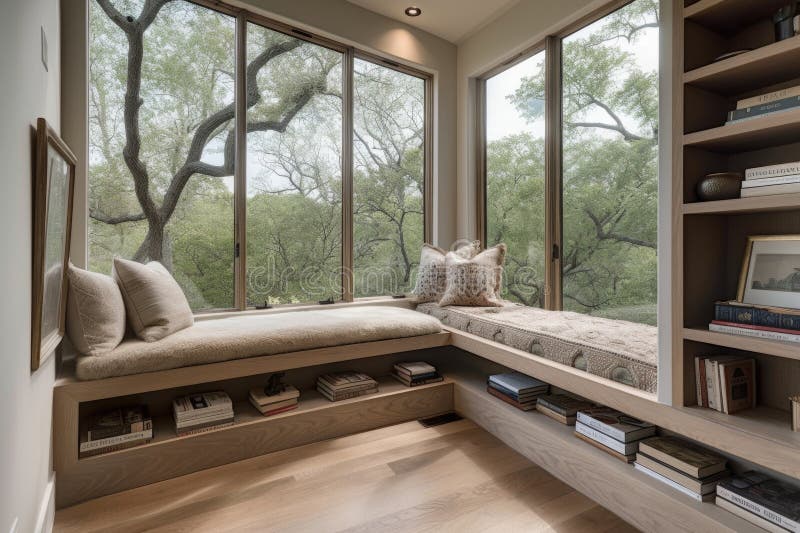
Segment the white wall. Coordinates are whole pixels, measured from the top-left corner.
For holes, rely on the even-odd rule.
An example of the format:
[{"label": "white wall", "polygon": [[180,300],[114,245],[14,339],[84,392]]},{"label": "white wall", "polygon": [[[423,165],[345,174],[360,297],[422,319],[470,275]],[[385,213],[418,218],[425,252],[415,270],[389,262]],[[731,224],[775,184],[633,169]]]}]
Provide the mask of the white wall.
[{"label": "white wall", "polygon": [[[9,531],[17,519],[17,532],[35,531],[42,501],[46,494],[51,476],[51,416],[54,361],[52,356],[35,374],[30,372],[31,259],[32,133],[37,117],[44,116],[58,132],[59,125],[59,0],[26,0],[22,1],[3,1],[0,24],[0,157],[2,172],[0,195],[0,247],[3,251],[0,274],[0,532]],[[40,27],[45,29],[49,46],[49,72],[45,71],[40,59]]]}]

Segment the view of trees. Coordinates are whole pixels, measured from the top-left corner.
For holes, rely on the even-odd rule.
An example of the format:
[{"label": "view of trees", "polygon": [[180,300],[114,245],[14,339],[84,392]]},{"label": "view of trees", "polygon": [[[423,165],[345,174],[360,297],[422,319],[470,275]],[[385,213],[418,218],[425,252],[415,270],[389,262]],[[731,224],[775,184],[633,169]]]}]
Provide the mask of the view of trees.
[{"label": "view of trees", "polygon": [[[657,32],[659,11],[657,0],[637,0],[563,40],[562,67],[563,101],[563,300],[565,309],[646,323],[656,324],[656,284],[658,67]],[[531,305],[542,305],[544,264],[544,148],[540,125],[543,121],[545,80],[543,61],[534,56],[535,72],[525,76],[507,97],[530,126],[528,130],[491,141],[487,149],[489,240],[507,242],[509,250],[505,297]]]},{"label": "view of trees", "polygon": [[[90,7],[90,126],[89,139],[90,269],[108,273],[114,256],[162,261],[174,274],[194,309],[227,308],[234,306],[235,216],[235,19],[185,0],[92,0]],[[246,235],[247,296],[249,303],[288,303],[340,297],[342,290],[342,53],[248,22],[247,32]],[[422,239],[424,108],[424,80],[366,61],[357,60],[354,75],[354,252],[356,296],[409,291]]]}]

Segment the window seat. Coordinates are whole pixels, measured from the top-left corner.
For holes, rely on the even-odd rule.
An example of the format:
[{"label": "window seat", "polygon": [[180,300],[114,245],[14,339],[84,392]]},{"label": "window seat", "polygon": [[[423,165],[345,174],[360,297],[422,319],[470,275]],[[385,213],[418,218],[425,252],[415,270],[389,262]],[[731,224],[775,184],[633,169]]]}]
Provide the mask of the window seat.
[{"label": "window seat", "polygon": [[434,303],[418,305],[417,311],[437,318],[446,325],[520,350],[652,393],[656,393],[657,381],[657,327],[563,311],[549,311],[510,303],[502,307],[467,307],[453,306],[441,307]]},{"label": "window seat", "polygon": [[268,355],[282,354],[331,347],[434,334],[443,331],[438,319],[407,309],[385,306],[361,306],[324,310],[299,311],[262,315],[237,316],[223,319],[198,321],[194,325],[155,342],[145,342],[138,339],[126,339],[110,353],[98,356],[77,356],[74,375],[80,380],[95,380]]}]

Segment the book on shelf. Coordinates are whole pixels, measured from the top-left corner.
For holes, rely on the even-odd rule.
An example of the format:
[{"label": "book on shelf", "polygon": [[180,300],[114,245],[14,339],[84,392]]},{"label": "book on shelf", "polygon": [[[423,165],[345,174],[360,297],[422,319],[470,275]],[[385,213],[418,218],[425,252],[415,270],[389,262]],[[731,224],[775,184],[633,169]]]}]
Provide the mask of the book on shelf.
[{"label": "book on shelf", "polygon": [[742,189],[759,188],[769,186],[800,183],[800,175],[796,174],[767,178],[744,180],[741,185]]},{"label": "book on shelf", "polygon": [[[704,378],[705,382],[706,395],[702,397],[702,406],[711,408],[719,411],[724,412],[723,395],[730,395],[734,394],[738,396],[742,391],[741,383],[736,390],[727,390],[726,387],[732,386],[730,381],[723,382],[721,378],[720,366],[737,361],[741,361],[749,359],[741,356],[729,355],[707,356],[702,360],[706,370],[695,376],[696,380],[699,381]],[[701,381],[699,386],[704,387]]]},{"label": "book on shelf", "polygon": [[415,362],[405,362],[394,364],[393,369],[397,374],[411,378],[426,376],[430,376],[436,374],[436,368],[428,363],[420,361]]},{"label": "book on shelf", "polygon": [[489,376],[489,383],[497,387],[499,390],[503,390],[519,397],[523,397],[527,395],[546,393],[549,388],[548,384],[534,378],[518,372],[511,372],[509,373],[497,374]]},{"label": "book on shelf", "polygon": [[223,428],[234,426],[234,419],[232,418],[220,421],[216,421],[212,423],[196,425],[180,429],[176,429],[176,433],[180,437],[208,432]]},{"label": "book on shelf", "polygon": [[800,431],[800,395],[796,396],[793,396],[789,398],[791,405],[791,411],[792,415],[791,422],[792,431],[796,432]]},{"label": "book on shelf", "polygon": [[735,328],[741,325],[762,326],[768,328],[776,328],[786,331],[797,331],[800,335],[800,310],[784,308],[761,306],[732,301],[721,301],[715,303],[714,322],[725,325],[734,324]]},{"label": "book on shelf", "polygon": [[547,416],[567,425],[575,425],[578,410],[587,409],[595,406],[591,402],[563,394],[552,394],[538,397],[536,404],[536,410]]},{"label": "book on shelf", "polygon": [[790,184],[771,185],[762,187],[746,188],[742,188],[740,194],[742,198],[762,196],[768,196],[780,194],[789,194],[800,193],[800,183],[788,183]]},{"label": "book on shelf", "polygon": [[232,402],[228,394],[223,391],[209,392],[189,395],[177,398],[173,402],[173,412],[176,422],[192,420],[212,418],[230,414],[232,417],[233,411]]},{"label": "book on shelf", "polygon": [[729,112],[727,124],[735,123],[753,118],[766,116],[782,112],[800,107],[800,95],[785,98],[754,106],[734,110]]},{"label": "book on shelf", "polygon": [[140,432],[148,429],[152,429],[152,421],[147,406],[141,405],[118,408],[95,415],[90,419],[88,433],[88,441],[92,441],[132,433]]},{"label": "book on shelf", "polygon": [[631,456],[635,454],[638,450],[639,441],[624,442],[616,439],[604,433],[581,422],[579,417],[574,428],[576,432],[622,455]]},{"label": "book on shelf", "polygon": [[727,470],[722,471],[704,478],[698,478],[692,477],[670,467],[652,458],[641,452],[641,445],[640,452],[636,454],[636,463],[640,464],[652,471],[655,472],[690,491],[696,494],[703,495],[711,494],[715,493],[717,483],[729,475]]},{"label": "book on shelf", "polygon": [[283,402],[279,402],[280,406],[278,404],[266,405],[257,404],[251,396],[249,399],[251,403],[259,412],[261,414],[265,416],[271,416],[292,410],[297,408],[299,404],[298,400]]},{"label": "book on shelf", "polygon": [[416,377],[410,378],[404,375],[392,372],[391,376],[408,387],[412,387],[424,385],[443,381],[443,377],[436,372]]},{"label": "book on shelf", "polygon": [[765,166],[749,168],[745,170],[745,180],[754,180],[800,174],[800,161],[792,162]]},{"label": "book on shelf", "polygon": [[722,456],[690,442],[674,437],[652,437],[639,442],[639,452],[693,478],[702,479],[726,471],[727,460]]},{"label": "book on shelf", "polygon": [[342,372],[322,375],[317,380],[317,390],[330,401],[338,401],[378,392],[378,382],[369,376],[363,373],[351,371]]},{"label": "book on shelf", "polygon": [[586,436],[576,431],[573,434],[578,438],[613,457],[626,463],[632,463],[635,459],[635,454],[627,455],[621,454]]},{"label": "book on shelf", "polygon": [[295,387],[291,385],[284,385],[282,391],[273,395],[267,395],[263,387],[254,388],[249,391],[249,395],[253,402],[257,403],[259,405],[266,405],[278,403],[290,400],[295,400],[296,402],[300,395],[300,391]]},{"label": "book on shelf", "polygon": [[503,394],[521,403],[533,402],[535,403],[538,397],[546,392],[546,388],[539,392],[527,392],[523,394],[517,393],[489,380],[487,382],[487,386],[502,394]]},{"label": "book on shelf", "polygon": [[609,436],[618,441],[629,443],[655,434],[656,428],[653,424],[640,420],[608,407],[595,407],[579,411],[577,415],[577,421]]},{"label": "book on shelf", "polygon": [[352,391],[334,393],[322,387],[318,386],[317,389],[324,397],[331,401],[339,401],[376,393],[379,391],[377,386],[367,389]]},{"label": "book on shelf", "polygon": [[704,494],[697,493],[666,477],[659,473],[652,470],[641,464],[637,461],[634,462],[634,468],[639,471],[667,485],[699,502],[707,502],[711,501],[715,498],[714,493]]},{"label": "book on shelf", "polygon": [[709,357],[707,356],[695,356],[694,360],[695,366],[696,395],[697,401],[697,405],[703,407],[709,407],[708,398],[708,390],[706,385],[707,381],[705,360]]},{"label": "book on shelf", "polygon": [[488,393],[517,408],[524,411],[528,411],[532,410],[536,408],[536,400],[525,402],[519,402],[509,395],[503,393],[496,389],[492,387],[487,385],[487,391]]},{"label": "book on shelf", "polygon": [[124,445],[128,447],[146,443],[152,439],[153,435],[152,427],[145,430],[90,441],[86,440],[80,443],[79,451],[82,456],[93,454],[90,452],[103,453],[117,449],[122,449],[118,447]]},{"label": "book on shelf", "polygon": [[756,366],[755,359],[746,359],[744,360],[718,363],[719,371],[721,404],[722,412],[732,414],[742,410],[756,407],[756,382],[755,378]]},{"label": "book on shelf", "polygon": [[725,325],[711,322],[708,329],[713,332],[723,333],[735,335],[739,335],[770,340],[795,343],[800,342],[800,332],[796,333],[791,333],[776,331],[760,328],[749,328],[739,324],[735,326]]},{"label": "book on shelf", "polygon": [[734,476],[719,483],[716,490],[717,497],[726,500],[744,510],[788,531],[800,532],[800,488],[755,471],[750,471],[740,475]]},{"label": "book on shelf", "polygon": [[737,109],[744,109],[750,107],[771,103],[771,102],[797,96],[800,96],[800,86],[793,86],[747,98],[738,100],[736,106]]},{"label": "book on shelf", "polygon": [[717,497],[715,499],[715,504],[719,507],[769,532],[774,533],[785,533],[789,530],[784,529],[745,509],[723,498]]},{"label": "book on shelf", "polygon": [[79,451],[79,458],[82,459],[114,452],[133,448],[150,443],[152,439],[148,438],[146,439],[142,439],[129,441],[100,448],[96,448],[83,451]]}]

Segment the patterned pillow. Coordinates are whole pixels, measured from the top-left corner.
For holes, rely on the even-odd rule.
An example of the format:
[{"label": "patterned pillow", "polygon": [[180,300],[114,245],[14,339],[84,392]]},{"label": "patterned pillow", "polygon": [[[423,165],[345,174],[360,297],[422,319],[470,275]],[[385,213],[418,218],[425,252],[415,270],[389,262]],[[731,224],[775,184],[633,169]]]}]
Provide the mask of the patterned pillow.
[{"label": "patterned pillow", "polygon": [[[425,243],[422,248],[419,267],[417,274],[416,286],[413,292],[417,303],[438,302],[444,293],[446,286],[446,272],[445,259],[447,252],[440,248]],[[470,259],[479,253],[480,241],[471,241],[456,248],[453,253],[464,259]]]},{"label": "patterned pillow", "polygon": [[502,271],[506,247],[502,244],[484,251],[471,259],[464,259],[452,252],[446,255],[446,290],[439,303],[440,306],[456,305],[465,306],[499,307],[504,304],[497,294],[502,278]]}]

